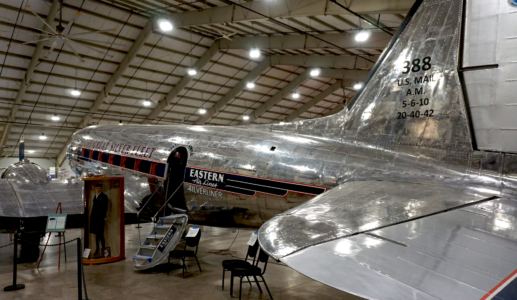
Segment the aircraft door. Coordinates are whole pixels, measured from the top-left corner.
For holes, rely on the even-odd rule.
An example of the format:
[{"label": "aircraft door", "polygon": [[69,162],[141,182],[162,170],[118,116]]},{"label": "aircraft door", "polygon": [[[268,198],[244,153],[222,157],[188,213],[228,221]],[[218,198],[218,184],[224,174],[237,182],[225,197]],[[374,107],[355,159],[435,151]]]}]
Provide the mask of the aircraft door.
[{"label": "aircraft door", "polygon": [[188,151],[183,147],[179,147],[172,151],[167,161],[168,165],[167,172],[167,177],[164,185],[166,193],[166,201],[168,200],[167,208],[175,211],[176,213],[180,212],[187,213],[187,208],[184,193],[183,183],[184,181],[188,157]]}]

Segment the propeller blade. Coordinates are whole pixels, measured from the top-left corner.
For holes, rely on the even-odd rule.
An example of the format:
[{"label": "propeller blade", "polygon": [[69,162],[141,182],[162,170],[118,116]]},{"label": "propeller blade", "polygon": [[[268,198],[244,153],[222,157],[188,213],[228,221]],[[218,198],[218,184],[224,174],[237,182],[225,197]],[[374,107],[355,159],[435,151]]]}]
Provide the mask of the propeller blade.
[{"label": "propeller blade", "polygon": [[49,28],[51,29],[54,34],[58,34],[50,25],[37,14],[30,8],[30,5],[26,5],[25,8],[28,10],[34,15],[43,23]]},{"label": "propeller blade", "polygon": [[49,56],[53,51],[57,45],[58,39],[56,39],[49,50],[48,52]]},{"label": "propeller blade", "polygon": [[80,62],[85,62],[84,58],[80,55],[77,52],[70,44],[65,41],[64,43],[64,47],[65,46],[72,50],[72,52],[82,61]]},{"label": "propeller blade", "polygon": [[79,36],[90,34],[103,32],[116,31],[117,29],[115,28],[113,29],[108,29],[95,31],[87,32],[83,32],[71,35],[68,35],[66,36],[67,38]]},{"label": "propeller blade", "polygon": [[55,34],[41,29],[25,25],[23,26],[29,28],[43,32],[49,35],[55,35]]},{"label": "propeller blade", "polygon": [[80,12],[76,12],[74,17],[72,19],[67,25],[63,31],[63,34],[62,32],[63,36],[65,32],[71,33],[70,32],[70,31],[72,27],[72,25],[78,20],[81,15],[81,13]]},{"label": "propeller blade", "polygon": [[111,55],[107,55],[109,54],[106,52],[104,52],[88,45],[81,44],[75,41],[67,39],[67,41],[68,41],[78,44],[80,46],[85,47],[99,53],[99,54],[106,55],[112,58],[115,56]]},{"label": "propeller blade", "polygon": [[77,38],[72,37],[72,38],[67,37],[67,39],[68,39],[79,42],[82,41],[94,43],[99,43],[112,45],[121,46],[127,46],[126,44],[122,44],[110,42],[99,41],[91,39]]},{"label": "propeller blade", "polygon": [[46,38],[44,39],[36,40],[28,42],[22,43],[22,45],[30,44],[35,43],[35,44],[42,41],[46,41],[50,39],[51,38]]},{"label": "propeller blade", "polygon": [[11,34],[24,34],[36,36],[48,36],[48,34],[38,34],[26,32],[19,31],[15,32],[3,30],[1,31],[0,32]]}]

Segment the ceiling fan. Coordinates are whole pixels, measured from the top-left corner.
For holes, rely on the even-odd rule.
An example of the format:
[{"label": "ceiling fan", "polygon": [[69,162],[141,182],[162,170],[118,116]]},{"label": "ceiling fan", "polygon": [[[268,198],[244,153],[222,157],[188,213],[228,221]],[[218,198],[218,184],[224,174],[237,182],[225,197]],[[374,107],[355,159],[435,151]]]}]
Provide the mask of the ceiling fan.
[{"label": "ceiling fan", "polygon": [[[82,15],[79,11],[75,13],[71,21],[63,27],[62,9],[63,11],[62,0],[60,0],[59,19],[59,24],[53,28],[44,20],[27,5],[24,7],[28,10],[40,20],[48,28],[46,30],[30,27],[39,31],[43,34],[34,34],[35,36],[39,36],[39,39],[27,42],[22,44],[36,44],[42,41],[51,41],[53,42],[48,52],[49,56],[59,43],[59,42],[63,42],[65,47],[72,51],[82,62],[85,62],[84,58],[75,50],[74,46],[82,46],[104,55],[107,53],[80,42],[97,43],[121,46],[126,46],[123,44],[118,44],[110,42],[105,42],[83,38],[83,36],[96,33],[105,32],[113,32],[118,30],[116,28],[104,29],[106,30],[89,31],[71,34],[70,33],[72,26],[78,19]],[[48,56],[44,56],[44,58],[48,58]]]}]

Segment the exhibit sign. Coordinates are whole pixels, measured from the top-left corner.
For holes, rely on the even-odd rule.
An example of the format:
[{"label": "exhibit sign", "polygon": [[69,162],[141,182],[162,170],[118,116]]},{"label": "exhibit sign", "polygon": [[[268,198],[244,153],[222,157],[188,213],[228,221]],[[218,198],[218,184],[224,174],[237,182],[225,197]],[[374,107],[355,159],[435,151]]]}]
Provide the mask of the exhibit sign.
[{"label": "exhibit sign", "polygon": [[194,226],[190,228],[186,236],[187,237],[196,237],[196,235],[197,235],[199,231],[199,227],[198,226]]},{"label": "exhibit sign", "polygon": [[85,264],[97,264],[118,261],[125,258],[124,205],[124,177],[90,177],[88,178],[83,178],[84,184],[84,193],[83,197],[84,205],[84,224],[83,237],[85,249],[91,249],[88,258],[83,259]]},{"label": "exhibit sign", "polygon": [[255,244],[258,238],[258,231],[256,231],[252,233],[249,240],[247,244],[250,246],[256,245]]},{"label": "exhibit sign", "polygon": [[64,232],[65,230],[66,224],[67,214],[49,214],[48,217],[46,229],[46,232]]}]

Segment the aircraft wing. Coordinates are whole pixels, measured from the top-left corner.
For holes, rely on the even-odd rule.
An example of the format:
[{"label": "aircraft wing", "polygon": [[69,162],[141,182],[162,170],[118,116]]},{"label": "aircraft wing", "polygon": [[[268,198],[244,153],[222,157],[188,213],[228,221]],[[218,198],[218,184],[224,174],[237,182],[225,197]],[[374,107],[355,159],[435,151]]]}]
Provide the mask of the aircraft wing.
[{"label": "aircraft wing", "polygon": [[272,219],[262,226],[259,232],[259,240],[264,250],[296,270],[314,279],[341,290],[370,299],[480,299],[492,291],[488,299],[514,299],[503,294],[514,292],[511,282],[517,268],[517,201],[501,198],[498,191],[473,186],[435,185],[431,183],[411,183],[383,181],[357,181],[345,183],[314,199]]},{"label": "aircraft wing", "polygon": [[[55,212],[59,202],[62,206],[62,212],[68,214],[82,214],[83,210],[82,191],[82,184],[76,182],[72,183],[71,180],[54,180],[43,186],[31,185],[25,185],[14,182],[10,182],[5,179],[0,179],[0,217],[8,217],[23,218],[47,216]],[[1,230],[3,224],[0,225]]]}]

